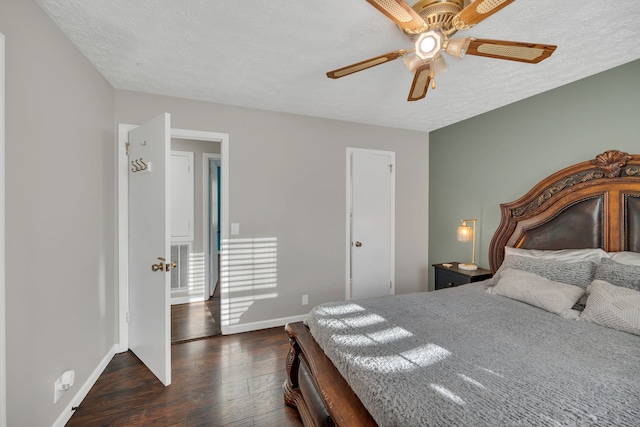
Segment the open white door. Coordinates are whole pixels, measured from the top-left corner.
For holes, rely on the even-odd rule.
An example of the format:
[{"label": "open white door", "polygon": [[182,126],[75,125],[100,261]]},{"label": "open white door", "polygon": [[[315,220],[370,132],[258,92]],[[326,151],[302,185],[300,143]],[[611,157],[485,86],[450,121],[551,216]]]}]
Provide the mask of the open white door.
[{"label": "open white door", "polygon": [[170,208],[169,185],[170,127],[170,114],[164,113],[129,132],[129,301],[129,347],[144,364],[155,374],[164,385],[171,384],[170,323],[170,265],[170,231],[169,212]]},{"label": "open white door", "polygon": [[346,299],[367,298],[394,294],[394,171],[395,153],[373,150],[353,149],[350,153],[350,204],[351,208],[350,265],[350,291]]}]

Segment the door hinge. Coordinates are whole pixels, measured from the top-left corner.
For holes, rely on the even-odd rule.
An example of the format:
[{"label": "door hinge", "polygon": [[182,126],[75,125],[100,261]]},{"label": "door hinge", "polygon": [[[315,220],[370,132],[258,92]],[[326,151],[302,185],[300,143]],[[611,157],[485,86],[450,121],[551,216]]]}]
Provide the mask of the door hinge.
[{"label": "door hinge", "polygon": [[128,158],[129,154],[129,149],[130,145],[129,142],[127,142],[125,143],[126,151],[126,155]]},{"label": "door hinge", "polygon": [[392,289],[393,288],[392,283],[392,281],[390,281],[390,289]]},{"label": "door hinge", "polygon": [[393,164],[391,164],[389,165],[390,173],[393,173]]}]

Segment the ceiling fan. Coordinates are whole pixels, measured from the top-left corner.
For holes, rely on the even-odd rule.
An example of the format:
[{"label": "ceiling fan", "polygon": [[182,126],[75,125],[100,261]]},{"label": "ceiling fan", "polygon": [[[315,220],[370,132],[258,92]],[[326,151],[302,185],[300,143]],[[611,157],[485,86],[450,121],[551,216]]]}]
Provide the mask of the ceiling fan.
[{"label": "ceiling fan", "polygon": [[335,79],[403,57],[406,65],[414,76],[407,101],[416,101],[425,97],[430,84],[435,89],[435,76],[446,70],[446,65],[442,52],[460,59],[466,54],[530,63],[537,63],[549,57],[555,50],[557,46],[552,45],[498,40],[470,38],[449,38],[458,31],[469,29],[516,0],[418,0],[411,7],[403,0],[366,0],[398,25],[414,44],[416,48],[409,50],[401,49],[344,67],[327,72],[327,77]]}]

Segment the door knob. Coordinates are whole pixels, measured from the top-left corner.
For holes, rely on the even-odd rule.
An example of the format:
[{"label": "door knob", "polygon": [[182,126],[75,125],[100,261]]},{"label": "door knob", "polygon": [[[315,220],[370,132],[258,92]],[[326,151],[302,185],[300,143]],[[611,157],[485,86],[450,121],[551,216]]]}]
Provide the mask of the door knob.
[{"label": "door knob", "polygon": [[152,271],[162,271],[166,269],[167,272],[171,269],[169,268],[173,268],[177,265],[174,261],[170,263],[165,265],[165,258],[160,257],[156,258],[161,261],[157,264],[152,264],[151,269],[152,267]]},{"label": "door knob", "polygon": [[358,241],[356,241],[355,244],[356,247],[361,247],[362,245],[362,243]]}]

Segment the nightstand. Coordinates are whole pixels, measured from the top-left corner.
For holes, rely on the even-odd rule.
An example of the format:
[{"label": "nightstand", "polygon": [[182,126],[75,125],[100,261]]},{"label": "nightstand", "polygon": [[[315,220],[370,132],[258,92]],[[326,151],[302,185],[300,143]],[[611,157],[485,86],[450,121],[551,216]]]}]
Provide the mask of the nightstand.
[{"label": "nightstand", "polygon": [[443,289],[473,282],[481,281],[492,277],[491,271],[480,268],[471,271],[458,269],[458,262],[451,262],[452,266],[450,267],[446,267],[442,264],[433,264],[435,271],[435,290]]}]

